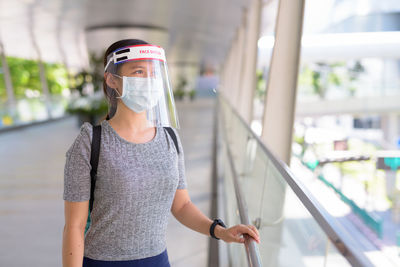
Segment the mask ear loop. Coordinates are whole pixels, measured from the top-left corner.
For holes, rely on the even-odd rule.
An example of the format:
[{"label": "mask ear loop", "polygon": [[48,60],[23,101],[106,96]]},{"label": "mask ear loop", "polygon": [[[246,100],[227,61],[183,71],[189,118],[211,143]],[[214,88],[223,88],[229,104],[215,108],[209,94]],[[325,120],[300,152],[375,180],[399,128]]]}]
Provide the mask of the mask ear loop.
[{"label": "mask ear loop", "polygon": [[[124,86],[122,86],[122,94],[121,96],[117,89],[113,88],[118,95],[118,96],[115,97],[117,98],[122,98],[122,97],[124,94],[123,89],[124,91]],[[110,74],[119,78],[123,81],[125,79],[117,74],[114,74],[112,73]]]},{"label": "mask ear loop", "polygon": [[[122,96],[118,91],[118,90],[114,88],[110,88],[113,89],[115,91],[118,96],[115,97],[117,98],[122,98]],[[110,73],[110,74],[119,78],[123,80],[123,77],[119,76],[120,75]]]}]

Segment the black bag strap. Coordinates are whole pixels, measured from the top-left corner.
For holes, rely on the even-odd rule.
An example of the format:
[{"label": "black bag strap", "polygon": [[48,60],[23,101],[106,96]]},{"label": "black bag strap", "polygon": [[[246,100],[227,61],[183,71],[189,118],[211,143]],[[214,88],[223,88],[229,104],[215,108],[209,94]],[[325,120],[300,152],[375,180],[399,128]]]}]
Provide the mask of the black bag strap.
[{"label": "black bag strap", "polygon": [[91,153],[90,161],[91,169],[90,173],[91,179],[90,197],[89,206],[89,211],[91,212],[93,207],[94,197],[94,192],[96,181],[97,170],[99,159],[100,150],[101,136],[101,125],[96,125],[98,126],[93,126],[92,136]]},{"label": "black bag strap", "polygon": [[179,154],[179,149],[178,145],[177,138],[174,131],[171,127],[164,127],[164,130],[165,128],[173,140],[174,143],[176,148],[177,153]]}]

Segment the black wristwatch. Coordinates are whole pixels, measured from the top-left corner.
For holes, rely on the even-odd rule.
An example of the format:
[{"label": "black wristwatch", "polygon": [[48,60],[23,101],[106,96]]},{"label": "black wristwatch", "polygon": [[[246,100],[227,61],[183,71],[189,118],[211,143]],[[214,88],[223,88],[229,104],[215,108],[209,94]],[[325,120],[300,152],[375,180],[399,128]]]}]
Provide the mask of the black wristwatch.
[{"label": "black wristwatch", "polygon": [[215,238],[215,239],[219,240],[219,238],[217,238],[214,234],[214,230],[216,226],[216,225],[220,225],[225,228],[226,228],[226,227],[222,220],[218,219],[214,219],[213,223],[211,225],[209,230],[210,232],[211,237]]}]

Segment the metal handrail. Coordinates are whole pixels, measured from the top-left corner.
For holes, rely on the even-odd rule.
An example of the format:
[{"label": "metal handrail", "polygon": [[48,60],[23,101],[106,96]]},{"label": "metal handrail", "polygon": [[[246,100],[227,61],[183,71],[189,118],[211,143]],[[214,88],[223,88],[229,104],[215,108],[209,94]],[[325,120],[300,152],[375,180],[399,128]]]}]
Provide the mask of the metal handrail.
[{"label": "metal handrail", "polygon": [[[227,153],[229,161],[230,168],[232,173],[236,197],[239,213],[241,223],[247,225],[251,224],[248,215],[247,206],[240,187],[238,182],[239,176],[234,164],[232,154],[228,144],[227,149]],[[262,267],[261,260],[259,251],[255,241],[246,234],[244,235],[245,241],[245,246],[248,263],[248,266],[253,267]],[[224,136],[224,140],[227,140],[226,132],[224,128],[223,130]],[[222,121],[224,122],[224,117],[222,117]],[[217,101],[217,108],[219,106]],[[221,124],[224,125],[224,123]]]},{"label": "metal handrail", "polygon": [[[355,249],[356,245],[353,240],[348,237],[348,235],[341,225],[338,224],[334,217],[329,214],[320,204],[308,190],[305,186],[292,172],[286,163],[276,157],[267,147],[238,113],[224,98],[223,100],[245,128],[252,136],[262,150],[268,157],[273,165],[291,188],[302,203],[310,213],[328,237],[338,250],[352,266],[374,266],[365,255],[359,250]],[[223,97],[219,93],[218,98],[218,102]]]}]

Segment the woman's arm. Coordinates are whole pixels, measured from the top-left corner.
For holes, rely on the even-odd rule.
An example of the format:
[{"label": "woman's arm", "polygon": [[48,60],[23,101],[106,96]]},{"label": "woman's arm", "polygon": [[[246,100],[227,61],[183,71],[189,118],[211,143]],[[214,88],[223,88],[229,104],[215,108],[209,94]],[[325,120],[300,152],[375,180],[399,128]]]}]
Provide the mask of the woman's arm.
[{"label": "woman's arm", "polygon": [[73,202],[65,201],[65,224],[63,233],[62,254],[62,259],[63,267],[82,267],[83,262],[84,244],[84,232],[87,221],[89,201],[81,202]]},{"label": "woman's arm", "polygon": [[[177,189],[175,195],[172,206],[171,211],[175,218],[184,225],[193,230],[206,235],[210,237],[209,230],[211,225],[213,221],[206,216],[191,202],[187,189]],[[259,243],[260,242],[258,230],[253,225],[246,225],[240,224],[226,229],[219,225],[216,226],[214,233],[216,237],[221,239],[228,243],[233,242],[243,243],[244,239],[240,237],[243,234],[248,234],[253,238]]]}]

